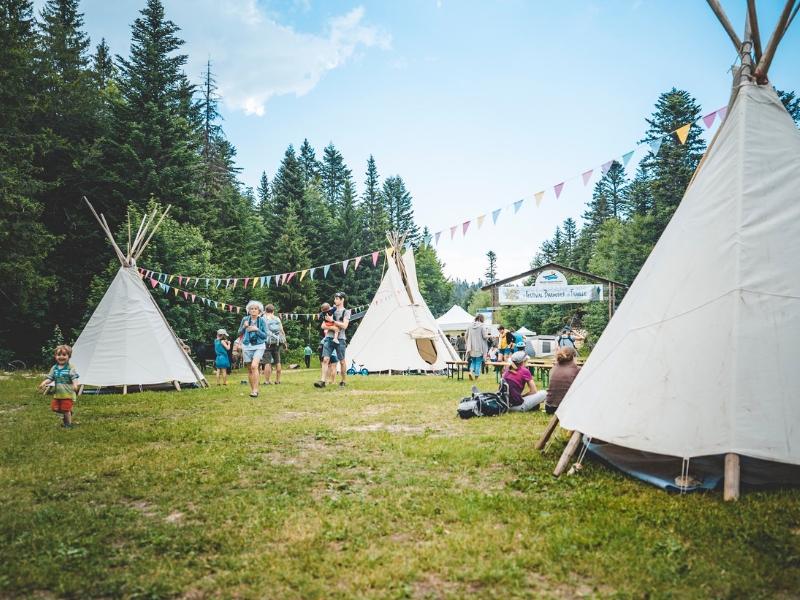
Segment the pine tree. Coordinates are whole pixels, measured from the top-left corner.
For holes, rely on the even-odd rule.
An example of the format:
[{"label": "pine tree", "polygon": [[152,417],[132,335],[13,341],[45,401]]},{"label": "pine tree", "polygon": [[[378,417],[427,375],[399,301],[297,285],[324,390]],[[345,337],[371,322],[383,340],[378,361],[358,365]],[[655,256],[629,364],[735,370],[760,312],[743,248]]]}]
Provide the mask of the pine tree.
[{"label": "pine tree", "polygon": [[346,167],[342,156],[331,142],[324,150],[322,166],[320,173],[321,177],[321,189],[327,199],[329,211],[334,217],[338,215],[338,211],[342,202],[346,181],[351,180],[352,172]]},{"label": "pine tree", "polygon": [[788,91],[788,92],[775,89],[776,93],[778,94],[779,98],[799,128],[800,126],[800,97],[797,97],[793,91]]},{"label": "pine tree", "polygon": [[[485,273],[486,280],[488,284],[494,283],[497,279],[497,260],[496,253],[490,250],[486,255],[489,263],[487,269]],[[424,235],[427,235],[427,229],[426,227]]]},{"label": "pine tree", "polygon": [[308,250],[301,232],[300,225],[294,202],[288,202],[282,213],[282,223],[281,230],[272,251],[272,264],[277,267],[276,273],[286,274],[295,273],[290,282],[280,285],[271,290],[271,294],[274,300],[276,312],[316,312],[316,300],[315,283],[307,273],[301,282],[302,271],[312,266],[309,259]]},{"label": "pine tree", "polygon": [[316,182],[320,179],[321,164],[316,158],[314,147],[313,149],[306,138],[300,148],[299,158],[300,166],[303,176],[303,180],[306,186]]},{"label": "pine tree", "polygon": [[414,220],[412,198],[406,189],[404,181],[398,174],[387,178],[384,182],[382,193],[385,211],[387,215],[390,230],[406,235],[406,241],[418,246],[420,239],[419,229]]},{"label": "pine tree", "polygon": [[371,251],[382,247],[385,242],[388,225],[388,221],[380,188],[379,177],[374,157],[370,155],[367,164],[366,178],[364,182],[365,189],[362,195],[361,207],[363,216],[364,244],[364,251]]}]

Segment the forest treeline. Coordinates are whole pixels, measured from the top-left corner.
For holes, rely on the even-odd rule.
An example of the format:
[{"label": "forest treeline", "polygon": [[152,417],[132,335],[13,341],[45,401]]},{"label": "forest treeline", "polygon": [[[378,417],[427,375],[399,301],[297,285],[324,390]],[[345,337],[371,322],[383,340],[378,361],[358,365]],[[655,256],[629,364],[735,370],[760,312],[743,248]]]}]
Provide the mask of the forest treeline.
[{"label": "forest treeline", "polygon": [[[48,0],[39,14],[34,14],[31,0],[0,0],[0,329],[0,359],[18,358],[36,363],[59,327],[65,341],[75,341],[120,266],[82,199],[86,197],[105,216],[124,246],[130,213],[135,229],[142,215],[157,205],[173,207],[138,264],[149,270],[213,278],[286,273],[337,262],[386,247],[386,231],[400,231],[414,244],[421,292],[436,316],[458,303],[471,310],[489,304],[479,284],[445,279],[435,249],[419,244],[425,234],[414,221],[411,193],[398,173],[381,178],[375,157],[363,157],[363,175],[355,175],[332,142],[318,153],[306,140],[287,148],[273,176],[264,173],[255,191],[240,183],[235,150],[222,129],[212,62],[198,81],[187,77],[178,26],[166,17],[161,0],[147,0],[133,26],[128,55],[116,54],[102,39],[94,47],[85,33],[78,0]],[[646,158],[631,179],[617,162],[596,186],[581,229],[569,218],[533,257],[532,266],[554,261],[625,283],[631,282],[671,217],[705,148],[696,127],[684,145],[667,139],[658,155]],[[332,268],[326,277],[295,277],[289,285],[266,288],[214,288],[202,294],[220,302],[244,305],[251,297],[275,304],[278,312],[313,313],[339,289],[347,292],[349,306],[369,304],[381,280],[383,255],[375,268],[367,259],[357,269]],[[499,317],[507,323],[550,333],[566,322],[584,325],[596,337],[606,324],[605,304],[548,306],[505,309]],[[239,317],[155,291],[156,299],[179,337],[208,340],[219,326],[235,330]],[[700,109],[688,93],[674,89],[660,97],[644,139],[655,139],[699,117]],[[316,327],[300,320],[286,323],[290,344],[296,347],[316,337]],[[780,93],[796,120],[800,109],[792,93]]]},{"label": "forest treeline", "polygon": [[[0,360],[14,357],[35,362],[58,326],[65,340],[75,340],[120,266],[82,198],[86,197],[107,219],[122,246],[127,242],[127,216],[130,211],[135,230],[142,215],[156,205],[173,207],[138,264],[153,271],[215,278],[286,273],[347,259],[387,247],[386,231],[400,231],[417,247],[417,268],[421,289],[435,312],[448,310],[456,286],[445,279],[434,249],[418,247],[422,233],[414,222],[411,194],[399,174],[381,178],[374,157],[366,157],[360,194],[352,171],[332,142],[318,154],[307,141],[288,147],[271,180],[265,172],[256,191],[245,187],[238,179],[235,148],[226,140],[218,110],[219,99],[211,61],[203,77],[194,82],[183,73],[188,57],[182,53],[178,26],[166,17],[161,0],[148,0],[132,27],[132,40],[128,55],[114,54],[103,39],[93,48],[84,30],[78,0],[49,0],[37,16],[30,0],[0,0],[0,200],[3,209],[0,224]],[[274,303],[278,312],[314,313],[339,290],[347,291],[350,306],[370,303],[381,279],[383,255],[376,268],[366,259],[357,270],[331,269],[326,278],[297,277],[287,286],[251,289],[210,289],[202,294],[220,302],[243,305],[251,298]],[[209,339],[219,326],[235,331],[239,317],[155,291],[158,302],[177,334],[186,339]],[[286,323],[290,343],[296,347],[317,336],[303,320]]]}]

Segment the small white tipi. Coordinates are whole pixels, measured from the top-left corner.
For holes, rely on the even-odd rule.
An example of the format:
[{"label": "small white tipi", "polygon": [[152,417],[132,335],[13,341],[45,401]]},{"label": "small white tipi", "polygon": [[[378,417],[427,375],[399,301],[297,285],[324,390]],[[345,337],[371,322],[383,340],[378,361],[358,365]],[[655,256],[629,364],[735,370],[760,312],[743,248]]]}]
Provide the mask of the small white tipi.
[{"label": "small white tipi", "polygon": [[[742,50],[742,65],[726,118],[701,163],[682,202],[556,413],[564,429],[576,431],[555,472],[560,475],[579,442],[580,433],[626,449],[682,459],[684,466],[694,458],[724,455],[725,497],[737,497],[741,458],[800,466],[800,279],[797,275],[800,241],[800,133],[766,78],[767,67],[789,20],[790,0],[763,55],[749,20]],[[725,25],[727,19],[717,3],[711,3]],[[756,45],[755,63],[750,55],[750,45]],[[691,478],[683,474],[681,488]]]},{"label": "small white tipi", "polygon": [[429,371],[446,369],[445,361],[458,361],[458,356],[435,320],[420,293],[417,280],[413,252],[410,248],[401,255],[403,240],[390,235],[391,248],[388,253],[386,272],[370,306],[347,349],[346,359],[348,363],[354,360],[357,365],[362,365],[372,372],[409,370]]},{"label": "small white tipi", "polygon": [[135,239],[128,242],[128,252],[124,255],[115,242],[104,218],[92,211],[109,239],[122,265],[101,301],[73,347],[72,363],[79,375],[81,385],[104,387],[121,386],[124,394],[130,386],[152,385],[168,383],[179,389],[179,382],[207,384],[205,378],[184,350],[135,268],[135,262],[170,208],[169,206],[156,225],[150,229],[157,211],[144,218]]}]

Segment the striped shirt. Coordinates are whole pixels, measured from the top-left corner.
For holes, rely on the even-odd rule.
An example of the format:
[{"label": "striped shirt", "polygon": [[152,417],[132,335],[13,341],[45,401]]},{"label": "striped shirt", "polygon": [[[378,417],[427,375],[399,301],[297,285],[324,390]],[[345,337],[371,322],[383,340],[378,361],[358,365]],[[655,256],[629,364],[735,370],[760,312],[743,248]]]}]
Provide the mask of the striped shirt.
[{"label": "striped shirt", "polygon": [[72,387],[72,381],[79,378],[79,376],[72,365],[68,363],[62,368],[57,364],[51,368],[50,372],[47,374],[46,379],[53,381],[55,383],[54,394],[54,399],[70,399],[75,400],[76,395]]}]

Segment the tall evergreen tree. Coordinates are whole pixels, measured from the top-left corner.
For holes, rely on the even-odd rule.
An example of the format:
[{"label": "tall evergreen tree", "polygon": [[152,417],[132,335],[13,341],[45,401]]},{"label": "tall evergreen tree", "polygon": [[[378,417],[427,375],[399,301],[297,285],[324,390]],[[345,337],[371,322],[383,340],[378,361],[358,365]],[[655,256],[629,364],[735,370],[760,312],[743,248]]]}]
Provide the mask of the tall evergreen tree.
[{"label": "tall evergreen tree", "polygon": [[382,194],[384,203],[384,208],[388,218],[389,229],[406,235],[406,241],[412,243],[416,246],[420,240],[419,228],[414,221],[412,198],[406,188],[403,179],[398,175],[387,177],[383,184]]},{"label": "tall evergreen tree", "polygon": [[346,167],[342,155],[334,146],[332,141],[324,150],[321,172],[321,188],[327,199],[328,203],[328,208],[332,215],[337,216],[339,208],[342,202],[346,182],[352,178],[352,171]]},{"label": "tall evergreen tree", "polygon": [[385,242],[388,228],[388,217],[386,212],[380,187],[379,176],[374,158],[371,154],[367,163],[366,178],[364,182],[365,188],[362,196],[361,205],[363,217],[364,241],[365,251],[373,250],[382,247]]},{"label": "tall evergreen tree", "polygon": [[775,89],[775,90],[784,106],[785,106],[790,115],[798,126],[800,128],[800,97],[797,97],[793,91],[783,91]]},{"label": "tall evergreen tree", "polygon": [[304,184],[307,186],[318,181],[320,177],[321,164],[316,158],[314,147],[313,149],[306,138],[300,148],[299,159],[300,165],[303,177]]},{"label": "tall evergreen tree", "polygon": [[[486,255],[489,263],[486,270],[485,275],[487,283],[488,284],[494,283],[497,279],[497,257],[495,252],[490,250]],[[425,231],[423,235],[427,235],[427,231]]]}]

